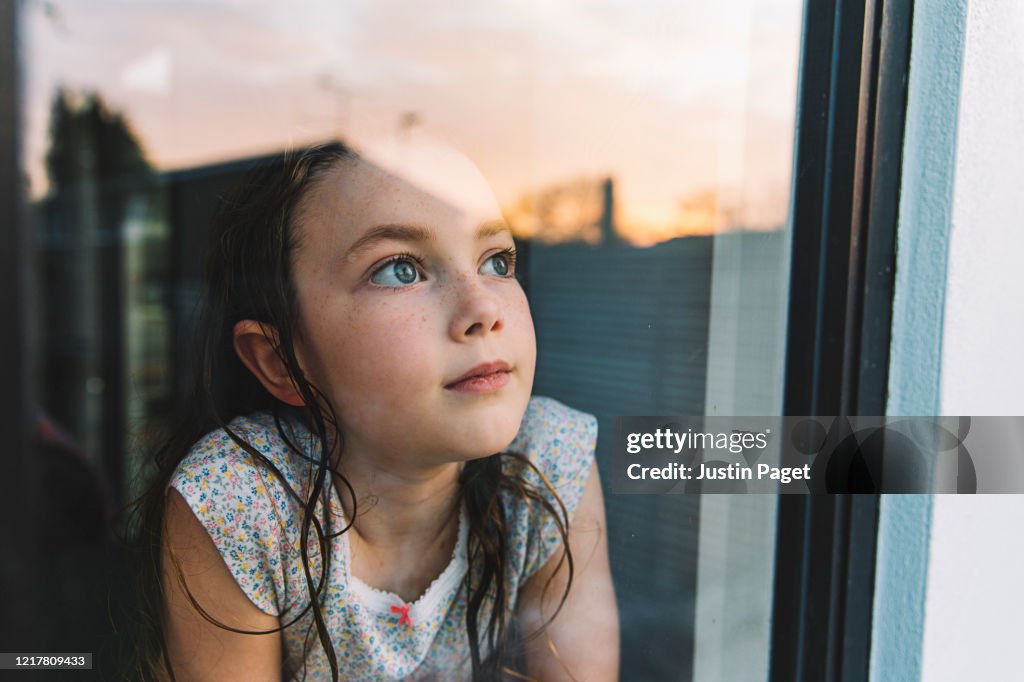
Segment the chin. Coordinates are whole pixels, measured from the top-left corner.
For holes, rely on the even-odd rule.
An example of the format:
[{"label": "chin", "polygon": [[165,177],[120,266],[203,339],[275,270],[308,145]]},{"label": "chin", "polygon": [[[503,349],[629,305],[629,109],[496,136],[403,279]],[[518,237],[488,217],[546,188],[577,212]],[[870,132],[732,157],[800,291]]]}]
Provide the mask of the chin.
[{"label": "chin", "polygon": [[462,425],[458,430],[461,434],[459,450],[467,459],[475,459],[492,455],[504,451],[517,435],[525,412],[526,402],[521,405],[504,405],[482,410],[469,418],[469,422]]}]

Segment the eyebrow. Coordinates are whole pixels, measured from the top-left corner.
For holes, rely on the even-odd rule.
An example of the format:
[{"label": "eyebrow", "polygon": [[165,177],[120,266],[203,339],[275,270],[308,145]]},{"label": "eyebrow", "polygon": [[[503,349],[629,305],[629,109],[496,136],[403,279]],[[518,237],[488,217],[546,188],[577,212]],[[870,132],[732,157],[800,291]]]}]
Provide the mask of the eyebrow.
[{"label": "eyebrow", "polygon": [[[429,242],[435,240],[435,235],[433,231],[425,227],[415,225],[397,224],[383,224],[370,229],[350,246],[345,255],[346,260],[359,253],[382,241]],[[511,233],[510,227],[503,219],[483,222],[478,228],[476,234],[476,240],[480,240],[506,232]]]}]

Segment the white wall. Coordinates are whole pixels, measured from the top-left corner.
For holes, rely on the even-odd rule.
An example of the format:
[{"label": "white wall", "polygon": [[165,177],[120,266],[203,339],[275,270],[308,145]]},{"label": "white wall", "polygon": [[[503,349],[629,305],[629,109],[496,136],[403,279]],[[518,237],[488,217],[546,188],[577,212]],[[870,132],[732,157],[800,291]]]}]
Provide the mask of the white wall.
[{"label": "white wall", "polygon": [[962,74],[952,218],[942,348],[941,408],[944,414],[985,415],[1024,414],[1024,4],[1018,0],[971,0],[968,5],[966,37]]},{"label": "white wall", "polygon": [[[951,230],[941,356],[940,413],[953,415],[1024,414],[1024,4],[1016,0],[969,0],[962,73]],[[1024,673],[1020,636],[1024,629],[1024,496],[938,496],[933,501],[921,675],[923,681],[1021,679]]]},{"label": "white wall", "polygon": [[962,496],[940,495],[935,497],[932,510],[932,531],[925,608],[922,678],[925,682],[1020,679],[1024,673],[1020,636],[1024,629],[1024,538],[1019,527],[1024,515],[1024,497],[1013,495]]}]

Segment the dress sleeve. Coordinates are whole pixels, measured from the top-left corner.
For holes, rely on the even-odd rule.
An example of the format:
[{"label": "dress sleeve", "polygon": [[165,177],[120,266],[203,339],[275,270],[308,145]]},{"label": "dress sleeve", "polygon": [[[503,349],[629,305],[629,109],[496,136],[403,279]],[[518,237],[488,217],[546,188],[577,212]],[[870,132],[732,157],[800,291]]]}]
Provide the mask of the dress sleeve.
[{"label": "dress sleeve", "polygon": [[[594,460],[597,431],[596,417],[568,407],[552,399],[536,397],[530,400],[519,434],[508,449],[527,456],[537,470],[527,467],[522,468],[524,479],[535,486],[542,496],[560,513],[559,499],[571,521],[578,506]],[[506,507],[514,535],[511,547],[513,560],[518,563],[520,585],[536,573],[561,546],[562,538],[555,520],[539,503],[525,503],[506,499]],[[538,471],[554,490],[554,494],[540,477]]]},{"label": "dress sleeve", "polygon": [[[287,557],[292,550],[291,535],[293,520],[287,512],[288,499],[284,486],[264,465],[258,464],[222,429],[210,433],[196,444],[174,473],[169,486],[179,492],[211,538],[236,582],[254,605],[267,614],[280,616],[286,600],[286,577]],[[237,428],[234,421],[231,428],[260,452],[269,453],[275,444],[272,435],[262,428]]]}]

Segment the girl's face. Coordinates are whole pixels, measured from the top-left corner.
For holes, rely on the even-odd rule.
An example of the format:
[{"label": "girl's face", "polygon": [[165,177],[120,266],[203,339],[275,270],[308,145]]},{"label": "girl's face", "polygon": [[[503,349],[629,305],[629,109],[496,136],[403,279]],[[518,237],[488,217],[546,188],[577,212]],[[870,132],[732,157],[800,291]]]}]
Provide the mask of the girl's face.
[{"label": "girl's face", "polygon": [[304,197],[297,219],[298,243],[292,260],[301,320],[297,343],[298,360],[315,386],[327,394],[337,414],[347,457],[372,457],[376,466],[424,467],[489,455],[506,448],[517,432],[531,392],[536,356],[534,329],[526,298],[514,275],[513,240],[490,188],[473,165],[453,152],[434,151],[427,163],[389,172],[362,160],[343,160]]}]

